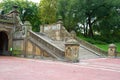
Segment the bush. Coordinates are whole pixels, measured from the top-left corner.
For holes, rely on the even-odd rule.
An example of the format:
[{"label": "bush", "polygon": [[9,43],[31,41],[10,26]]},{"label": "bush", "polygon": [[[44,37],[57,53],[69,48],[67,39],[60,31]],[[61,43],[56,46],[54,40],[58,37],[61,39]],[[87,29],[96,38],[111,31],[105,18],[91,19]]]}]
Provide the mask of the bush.
[{"label": "bush", "polygon": [[91,39],[93,38],[88,38],[81,35],[82,36],[79,35],[80,38],[92,44],[106,44],[106,42],[100,41],[101,40],[97,38]]},{"label": "bush", "polygon": [[95,35],[94,38],[92,38],[86,37],[81,34],[77,35],[82,39],[87,41],[93,44],[105,44],[116,43],[120,42],[120,38],[115,36],[110,35],[112,36],[103,36]]}]

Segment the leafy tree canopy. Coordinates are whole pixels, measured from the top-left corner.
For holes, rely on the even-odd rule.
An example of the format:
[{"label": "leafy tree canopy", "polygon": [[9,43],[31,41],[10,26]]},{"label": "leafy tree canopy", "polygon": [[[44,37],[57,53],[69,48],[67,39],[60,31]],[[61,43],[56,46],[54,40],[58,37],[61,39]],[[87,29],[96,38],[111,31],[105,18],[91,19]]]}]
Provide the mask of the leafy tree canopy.
[{"label": "leafy tree canopy", "polygon": [[41,0],[40,4],[39,5],[39,12],[41,13],[39,13],[41,20],[42,24],[48,24],[56,22],[56,10],[57,4],[57,0]]},{"label": "leafy tree canopy", "polygon": [[[60,14],[63,18],[64,23],[65,21],[64,25],[68,27],[68,29],[72,30],[74,29],[75,31],[77,26],[77,30],[78,32],[78,28],[83,34],[84,32],[84,35],[89,37],[94,38],[95,32],[99,33],[100,35],[105,37],[108,36],[113,37],[111,36],[120,34],[119,32],[120,28],[120,15],[117,10],[120,9],[120,0],[68,0],[70,1],[66,0],[58,0],[59,2],[58,10],[59,16]],[[117,37],[119,37],[118,35]],[[80,27],[81,26],[83,27]],[[82,29],[84,30],[81,30]],[[115,33],[116,32],[118,33]]]}]

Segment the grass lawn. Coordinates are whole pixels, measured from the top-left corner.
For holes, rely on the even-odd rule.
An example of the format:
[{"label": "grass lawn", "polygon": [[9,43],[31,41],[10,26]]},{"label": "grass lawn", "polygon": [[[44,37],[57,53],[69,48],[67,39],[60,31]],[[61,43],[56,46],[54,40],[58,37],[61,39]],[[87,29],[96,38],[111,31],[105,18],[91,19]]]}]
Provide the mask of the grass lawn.
[{"label": "grass lawn", "polygon": [[[105,51],[108,51],[109,44],[95,44],[95,45]],[[120,52],[120,43],[115,43],[115,44],[117,48],[117,52]]]},{"label": "grass lawn", "polygon": [[[86,38],[83,36],[79,36],[79,38],[91,43],[94,45],[95,45],[101,49],[105,51],[108,51],[109,44],[107,44],[107,43],[96,40],[90,39],[91,38]],[[113,44],[115,44],[117,48],[117,52],[120,52],[120,42],[116,43]]]},{"label": "grass lawn", "polygon": [[[83,36],[79,35],[79,38],[91,43],[91,44],[95,45],[101,49],[105,51],[108,51],[109,44],[106,43],[101,41],[95,40],[88,38],[87,38]],[[117,52],[119,52],[120,54],[120,42],[116,43],[113,44],[115,44],[117,48]]]}]

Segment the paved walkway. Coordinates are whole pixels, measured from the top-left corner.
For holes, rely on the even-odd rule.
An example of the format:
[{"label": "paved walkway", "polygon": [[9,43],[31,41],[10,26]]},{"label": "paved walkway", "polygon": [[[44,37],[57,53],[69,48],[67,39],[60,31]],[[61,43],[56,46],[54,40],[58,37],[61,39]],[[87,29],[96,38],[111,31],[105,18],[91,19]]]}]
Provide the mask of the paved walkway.
[{"label": "paved walkway", "polygon": [[48,61],[28,59],[12,57],[5,57],[1,56],[0,59],[0,80],[120,80],[120,59],[103,59],[105,58],[100,59],[96,59],[84,60],[79,63],[68,63]]}]

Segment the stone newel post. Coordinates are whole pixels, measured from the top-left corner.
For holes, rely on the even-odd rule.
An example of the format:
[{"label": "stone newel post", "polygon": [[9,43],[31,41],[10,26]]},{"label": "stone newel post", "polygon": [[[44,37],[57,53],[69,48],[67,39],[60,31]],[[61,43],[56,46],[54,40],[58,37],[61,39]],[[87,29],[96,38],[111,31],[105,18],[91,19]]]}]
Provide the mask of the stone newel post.
[{"label": "stone newel post", "polygon": [[55,34],[56,40],[62,40],[63,35],[62,32],[62,27],[63,23],[60,18],[59,21],[57,23],[56,30]]},{"label": "stone newel post", "polygon": [[76,40],[72,39],[71,39],[67,41],[65,45],[65,58],[70,61],[74,62],[78,62],[79,60],[79,44]]},{"label": "stone newel post", "polygon": [[114,44],[110,44],[109,46],[108,53],[108,57],[116,57],[117,56],[116,49],[116,45]]},{"label": "stone newel post", "polygon": [[76,32],[75,31],[71,31],[71,37],[75,39],[76,35]]}]

